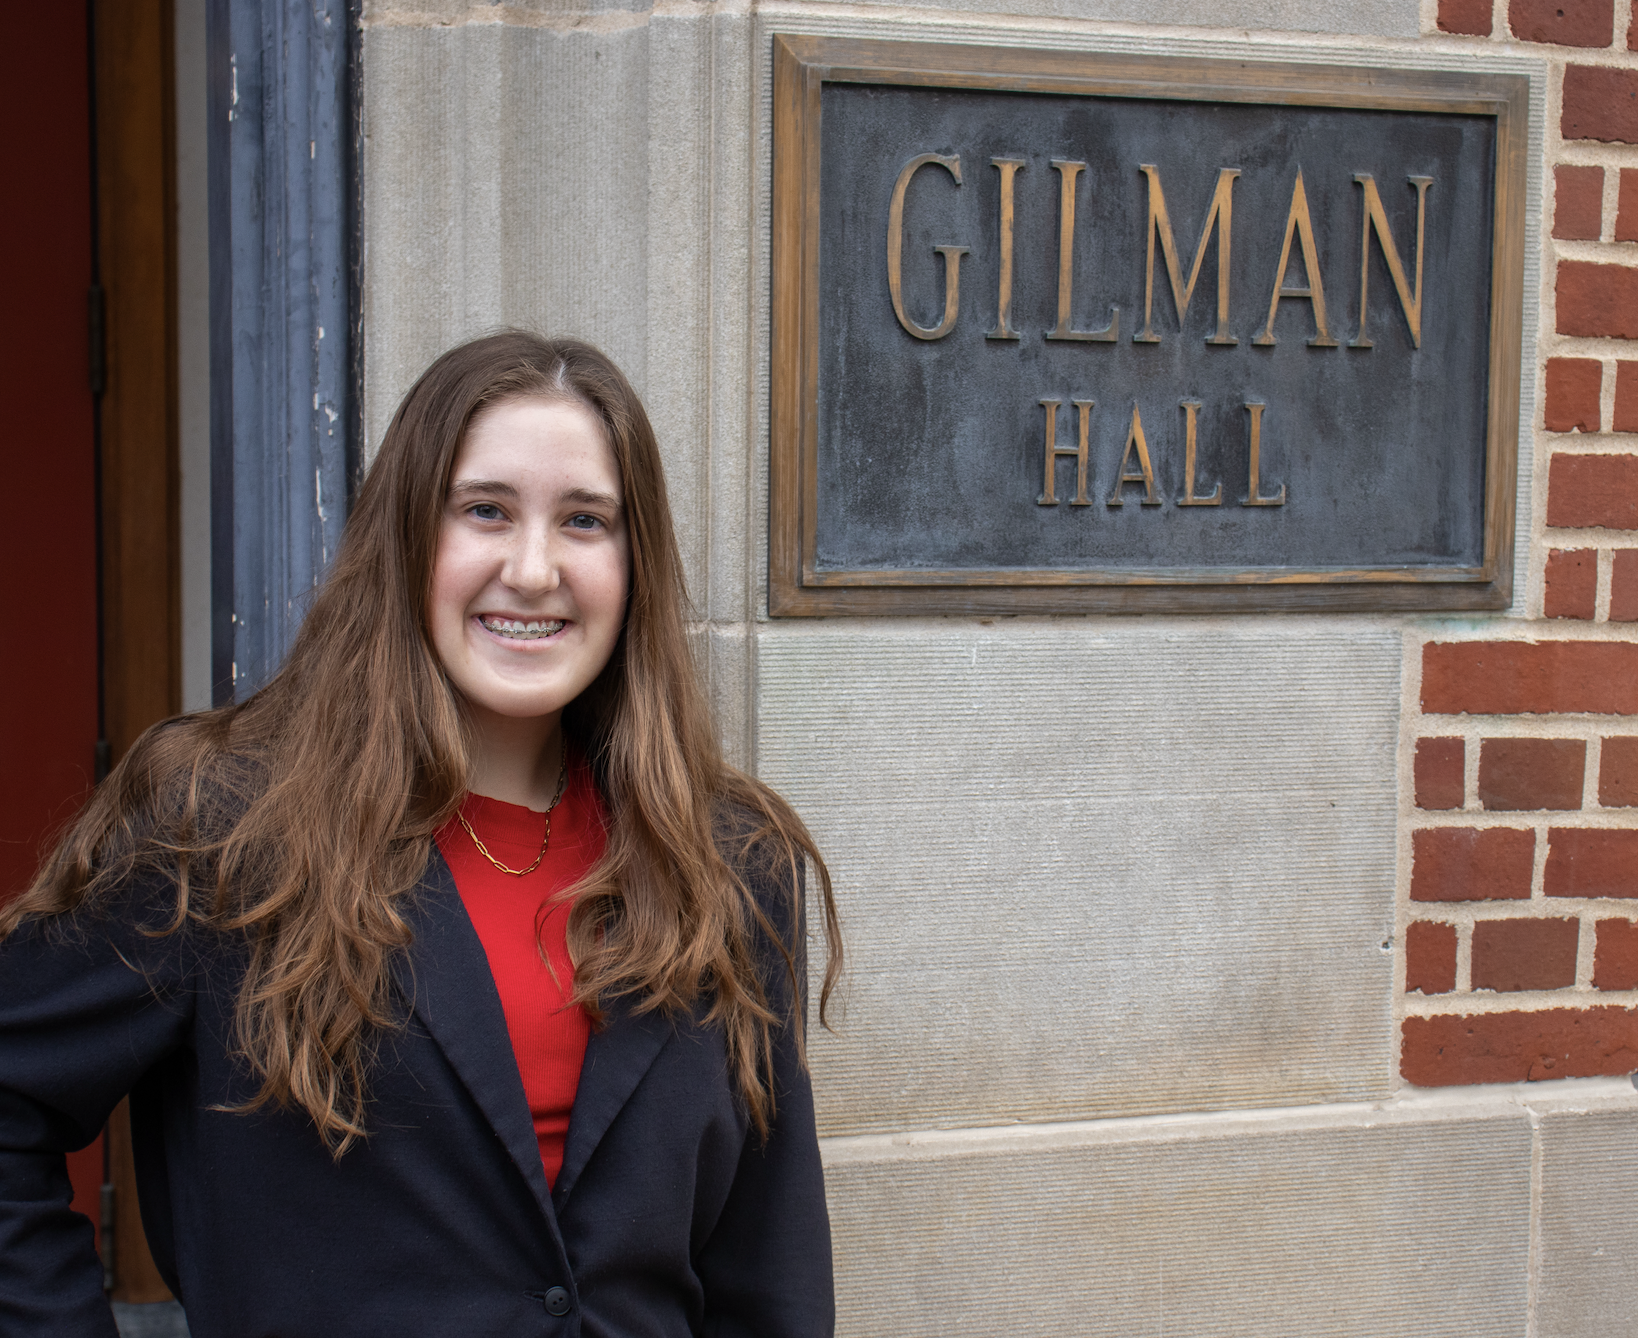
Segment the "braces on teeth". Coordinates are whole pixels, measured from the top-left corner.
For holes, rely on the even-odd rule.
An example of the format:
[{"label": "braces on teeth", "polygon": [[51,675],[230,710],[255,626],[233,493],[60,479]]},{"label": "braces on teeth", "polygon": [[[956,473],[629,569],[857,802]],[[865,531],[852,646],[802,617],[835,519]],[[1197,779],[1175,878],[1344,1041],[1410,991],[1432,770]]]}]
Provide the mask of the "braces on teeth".
[{"label": "braces on teeth", "polygon": [[485,618],[481,620],[486,629],[504,637],[515,639],[534,639],[554,634],[565,625],[561,620],[549,621],[524,621]]}]

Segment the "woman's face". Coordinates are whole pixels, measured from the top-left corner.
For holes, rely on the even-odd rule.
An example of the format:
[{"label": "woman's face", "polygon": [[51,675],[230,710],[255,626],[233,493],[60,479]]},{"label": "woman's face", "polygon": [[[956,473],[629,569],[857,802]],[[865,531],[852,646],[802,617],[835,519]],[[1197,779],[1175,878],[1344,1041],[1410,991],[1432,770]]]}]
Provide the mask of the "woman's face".
[{"label": "woman's face", "polygon": [[619,472],[601,420],[580,402],[521,397],[490,406],[471,422],[456,459],[439,535],[431,586],[429,620],[433,646],[448,676],[475,710],[509,718],[536,718],[559,712],[593,682],[613,652],[623,624],[629,581],[629,547]]}]

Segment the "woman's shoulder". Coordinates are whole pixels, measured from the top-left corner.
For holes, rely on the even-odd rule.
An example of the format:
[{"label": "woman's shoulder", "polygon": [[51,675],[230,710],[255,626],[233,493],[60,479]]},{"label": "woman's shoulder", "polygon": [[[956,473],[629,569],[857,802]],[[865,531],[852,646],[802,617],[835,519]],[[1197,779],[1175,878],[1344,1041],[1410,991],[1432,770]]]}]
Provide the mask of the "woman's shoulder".
[{"label": "woman's shoulder", "polygon": [[792,829],[788,807],[765,787],[753,782],[732,788],[719,799],[714,816],[714,835],[719,851],[741,876],[763,883],[782,883],[788,892],[793,879],[800,880],[803,861],[802,835]]},{"label": "woman's shoulder", "polygon": [[803,935],[803,924],[806,854],[801,836],[791,830],[787,808],[772,792],[752,781],[722,796],[715,815],[715,837],[720,855],[739,881],[747,897],[753,933],[780,957],[799,948]]},{"label": "woman's shoulder", "polygon": [[174,903],[180,891],[185,902],[189,881],[196,888],[207,879],[211,853],[233,831],[256,794],[266,788],[265,767],[253,754],[231,748],[218,724],[207,716],[180,716],[155,724],[137,738],[108,776],[101,781],[48,856],[30,888],[9,907],[0,932],[8,932],[23,921],[72,913],[111,915],[149,925],[155,901]]},{"label": "woman's shoulder", "polygon": [[239,707],[228,707],[174,716],[155,723],[138,736],[102,785],[128,813],[150,815],[161,823],[170,810],[196,809],[216,816],[237,817],[268,784],[267,750],[247,739],[238,722]]}]

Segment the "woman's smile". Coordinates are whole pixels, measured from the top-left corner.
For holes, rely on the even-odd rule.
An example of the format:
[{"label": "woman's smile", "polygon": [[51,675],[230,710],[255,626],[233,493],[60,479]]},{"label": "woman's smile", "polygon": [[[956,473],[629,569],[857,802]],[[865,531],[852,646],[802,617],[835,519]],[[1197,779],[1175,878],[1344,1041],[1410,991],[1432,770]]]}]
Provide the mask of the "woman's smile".
[{"label": "woman's smile", "polygon": [[562,619],[533,619],[509,618],[490,615],[477,615],[477,621],[487,631],[507,640],[527,642],[537,642],[552,637],[567,625]]}]

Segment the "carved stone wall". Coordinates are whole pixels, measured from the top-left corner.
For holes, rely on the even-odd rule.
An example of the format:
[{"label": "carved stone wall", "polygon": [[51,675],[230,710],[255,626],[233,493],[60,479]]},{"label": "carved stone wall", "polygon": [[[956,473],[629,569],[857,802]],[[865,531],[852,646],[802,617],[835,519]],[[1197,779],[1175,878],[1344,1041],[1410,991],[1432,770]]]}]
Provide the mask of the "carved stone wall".
[{"label": "carved stone wall", "polygon": [[[1623,1333],[1638,1317],[1638,1245],[1626,1206],[1638,1181],[1633,891],[1632,750],[1638,528],[1632,229],[1621,186],[1638,165],[1629,0],[1612,5],[1258,0],[989,0],[924,6],[749,1],[465,4],[452,0],[371,0],[364,13],[366,436],[372,445],[416,371],[452,341],[504,323],[585,336],[608,348],[642,389],[662,439],[720,725],[731,754],[789,795],[814,828],[835,873],[851,954],[843,1021],[813,1043],[845,1334],[1548,1335]],[[775,619],[767,618],[772,43],[775,32],[1524,74],[1532,85],[1514,604],[1491,616],[1341,614]]]}]

